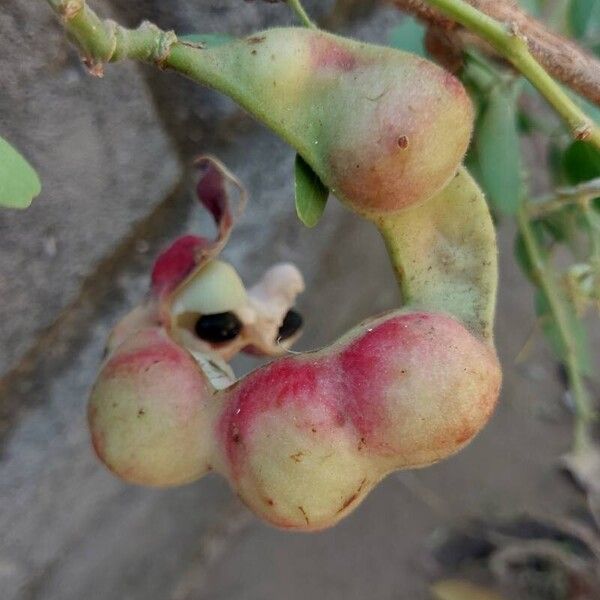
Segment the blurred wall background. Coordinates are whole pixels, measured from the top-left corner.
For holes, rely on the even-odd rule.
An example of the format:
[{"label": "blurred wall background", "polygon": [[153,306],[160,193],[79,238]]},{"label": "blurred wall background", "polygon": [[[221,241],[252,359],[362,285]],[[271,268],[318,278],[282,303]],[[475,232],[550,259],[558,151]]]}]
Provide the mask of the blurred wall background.
[{"label": "blurred wall background", "polygon": [[[217,154],[249,188],[252,199],[224,254],[250,284],[274,261],[293,260],[305,274],[308,289],[299,305],[308,325],[300,349],[323,345],[365,316],[393,306],[399,299],[383,247],[373,229],[331,201],[320,226],[308,231],[295,219],[292,184],[293,152],[226,99],[170,74],[131,64],[109,66],[103,79],[89,77],[45,3],[4,0],[0,9],[0,134],[16,145],[40,171],[44,192],[27,212],[0,212],[0,598],[4,600],[113,599],[426,598],[428,536],[466,514],[527,508],[532,505],[553,511],[558,500],[570,501],[551,468],[554,458],[568,447],[570,432],[560,405],[561,391],[553,362],[542,346],[521,366],[513,364],[533,325],[530,291],[512,263],[511,230],[502,230],[503,254],[498,341],[506,372],[502,404],[490,428],[461,456],[427,471],[390,477],[349,519],[332,531],[310,536],[277,532],[256,521],[216,477],[176,490],[159,491],[130,487],[112,478],[92,456],[85,423],[85,405],[107,334],[116,319],[144,296],[154,255],[178,234],[211,226],[194,204],[192,158],[203,151]],[[140,0],[129,2],[93,0],[95,9],[133,25],[144,17],[182,33],[222,31],[238,34],[293,21],[285,5],[237,0]],[[376,3],[359,12],[341,10],[352,3],[314,0],[305,3],[312,15],[362,39],[384,43],[400,14]],[[238,360],[240,372],[256,364]]]}]

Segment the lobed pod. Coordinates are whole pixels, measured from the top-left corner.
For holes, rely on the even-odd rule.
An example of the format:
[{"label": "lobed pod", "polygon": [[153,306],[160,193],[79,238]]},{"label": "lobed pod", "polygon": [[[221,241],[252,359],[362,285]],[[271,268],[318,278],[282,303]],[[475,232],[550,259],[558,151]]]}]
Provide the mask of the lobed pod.
[{"label": "lobed pod", "polygon": [[199,197],[218,223],[219,236],[214,243],[192,235],[180,239],[158,259],[153,272],[151,298],[117,325],[109,342],[109,354],[94,386],[89,405],[89,420],[95,452],[113,472],[128,481],[155,486],[179,485],[218,471],[252,510],[273,525],[298,531],[330,527],[351,511],[385,475],[397,469],[423,467],[450,456],[468,443],[486,423],[499,396],[500,370],[492,338],[497,273],[495,235],[485,201],[476,184],[460,166],[472,133],[473,109],[464,88],[451,74],[416,56],[307,29],[275,29],[211,48],[180,42],[171,48],[167,63],[229,95],[289,142],[335,195],[356,212],[372,220],[381,231],[407,304],[400,310],[364,322],[330,346],[316,352],[281,357],[237,381],[225,361],[241,350],[275,356],[284,354],[300,333],[301,321],[292,309],[295,296],[304,289],[301,277],[291,265],[276,265],[248,292],[232,267],[215,259],[227,239],[232,221],[224,188],[231,175],[220,165],[211,161],[199,184]]},{"label": "lobed pod", "polygon": [[[207,304],[202,290],[216,288],[204,265],[186,276],[185,285],[174,288],[165,307],[153,301],[119,325],[90,399],[89,419],[95,451],[110,469],[127,481],[156,486],[179,485],[214,471],[224,475],[245,503],[257,514],[277,527],[309,531],[331,526],[354,509],[380,479],[393,470],[426,466],[449,456],[465,446],[485,425],[497,401],[501,375],[491,336],[496,276],[496,255],[493,228],[483,196],[467,173],[461,169],[444,190],[422,205],[410,207],[395,217],[378,222],[410,306],[362,323],[333,344],[316,352],[279,358],[236,382],[218,358],[229,355],[226,346],[215,345],[201,354],[192,337],[174,333],[168,312],[186,300],[187,315]],[[182,274],[182,246],[176,244],[168,256],[177,256],[177,270]],[[218,300],[211,291],[211,306],[218,311]],[[206,364],[222,373],[217,380]],[[224,281],[222,289],[232,288]]]},{"label": "lobed pod", "polygon": [[180,70],[198,78],[199,74],[209,84],[230,96],[288,141],[311,166],[328,188],[355,211],[365,216],[389,213],[430,198],[444,187],[455,174],[469,143],[473,125],[473,108],[465,89],[456,78],[433,63],[417,56],[387,47],[372,45],[305,28],[281,28],[268,30],[234,42],[200,50],[184,45],[173,46],[171,60]]},{"label": "lobed pod", "polygon": [[394,470],[430,465],[458,451],[483,427],[494,407],[501,377],[494,352],[451,317],[432,313],[399,313],[361,324],[338,343],[318,352],[279,359],[257,370],[226,389],[215,390],[192,357],[156,329],[141,330],[122,346],[104,367],[91,397],[89,412],[95,450],[118,476],[136,483],[162,486],[186,483],[214,470],[224,475],[247,505],[272,524],[285,528],[316,529],[331,526],[353,509],[382,477]]}]

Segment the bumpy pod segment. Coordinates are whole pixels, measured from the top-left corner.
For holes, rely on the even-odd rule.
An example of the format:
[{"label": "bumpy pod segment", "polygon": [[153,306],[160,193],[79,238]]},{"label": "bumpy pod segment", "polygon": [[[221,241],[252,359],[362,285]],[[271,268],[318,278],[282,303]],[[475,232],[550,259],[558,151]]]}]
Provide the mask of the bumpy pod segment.
[{"label": "bumpy pod segment", "polygon": [[[150,298],[118,324],[109,340],[108,355],[92,391],[89,407],[90,430],[97,455],[112,471],[127,481],[154,486],[176,485],[195,480],[212,470],[224,476],[244,502],[258,515],[277,527],[307,531],[330,527],[355,508],[379,480],[396,469],[423,467],[448,457],[466,445],[485,425],[497,401],[501,376],[492,336],[497,276],[495,232],[481,191],[460,164],[472,133],[472,106],[461,84],[434,64],[407,54],[304,29],[276,29],[206,50],[174,46],[171,56],[229,95],[290,142],[324,182],[348,207],[373,221],[382,233],[407,306],[358,325],[334,344],[317,352],[289,356],[285,353],[301,332],[302,320],[292,305],[303,288],[302,277],[293,265],[275,265],[248,291],[234,269],[217,258],[233,224],[226,185],[242,188],[219,162],[203,159],[198,196],[214,218],[220,233],[214,242],[189,235],[175,242],[155,263]],[[237,381],[226,361],[239,351],[281,357]]]},{"label": "bumpy pod segment", "polygon": [[445,315],[424,312],[408,313],[398,312],[361,325],[333,346],[318,352],[278,359],[223,390],[212,389],[208,377],[185,349],[173,343],[161,330],[151,328],[139,331],[116,351],[102,370],[91,397],[89,414],[95,450],[111,470],[128,481],[157,486],[183,484],[214,470],[227,477],[235,491],[254,512],[278,527],[313,530],[331,526],[351,511],[384,476],[393,470],[428,466],[460,450],[483,427],[495,405],[501,376],[493,350],[468,332],[459,322]]},{"label": "bumpy pod segment", "polygon": [[[402,250],[409,259],[405,266],[395,262],[410,284],[405,291],[417,308],[406,308],[362,323],[332,345],[317,352],[282,357],[236,381],[223,359],[253,343],[249,337],[210,344],[194,335],[195,327],[173,318],[174,307],[185,297],[189,312],[201,317],[200,307],[209,305],[219,312],[219,299],[201,292],[214,286],[205,274],[215,258],[167,294],[156,293],[117,326],[109,347],[110,352],[94,387],[89,404],[89,419],[95,451],[108,467],[126,481],[155,486],[179,485],[197,479],[212,470],[221,473],[254,512],[278,527],[312,531],[331,526],[349,513],[386,474],[397,469],[421,467],[437,462],[464,447],[486,423],[497,401],[501,373],[491,340],[489,316],[493,308],[495,265],[493,231],[483,199],[471,178],[462,171],[445,190],[423,206],[410,208],[404,221],[398,217],[381,227],[392,257]],[[289,299],[276,313],[281,328],[297,291],[292,278],[277,279],[261,290]],[[165,266],[165,256],[174,255],[176,270],[181,276],[181,251],[176,242],[156,264]],[[250,305],[234,300],[226,293],[221,307],[242,312]],[[461,308],[461,320],[442,310],[444,301]],[[479,227],[458,226],[469,215],[482,219]],[[225,270],[220,288],[232,291],[231,271]],[[419,236],[410,234],[416,226],[429,242],[425,249]],[[275,343],[270,354],[284,351]],[[473,290],[479,281],[479,295]]]},{"label": "bumpy pod segment", "polygon": [[196,78],[200,72],[209,84],[233,98],[292,145],[338,198],[362,215],[388,214],[430,198],[444,187],[455,174],[469,143],[473,125],[473,106],[464,88],[456,78],[433,63],[417,56],[391,48],[368,44],[305,28],[278,28],[261,32],[240,40],[195,52],[174,49],[183,68],[188,65]]}]

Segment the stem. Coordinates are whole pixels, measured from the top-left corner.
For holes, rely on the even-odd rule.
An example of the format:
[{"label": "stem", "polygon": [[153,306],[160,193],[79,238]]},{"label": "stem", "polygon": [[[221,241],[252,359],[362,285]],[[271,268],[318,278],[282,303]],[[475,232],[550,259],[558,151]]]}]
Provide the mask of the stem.
[{"label": "stem", "polygon": [[585,209],[591,200],[600,196],[600,178],[596,178],[573,187],[561,188],[556,191],[555,195],[537,200],[528,204],[528,211],[530,218],[537,218],[561,209],[568,205],[581,205]]},{"label": "stem", "polygon": [[588,140],[600,149],[600,129],[571,99],[560,86],[535,59],[530,52],[526,39],[514,28],[506,26],[473,7],[463,0],[427,0],[428,4],[437,8],[443,13],[489,42],[496,51],[510,62],[535,86],[567,124],[574,139]]},{"label": "stem", "polygon": [[101,19],[83,0],[46,0],[50,5],[62,18],[64,26],[83,52],[85,56],[85,60],[92,73],[98,75],[102,75],[102,62],[113,62],[127,58],[148,62],[153,62],[161,66],[166,66],[171,48],[178,43],[176,35],[172,32],[165,32],[149,22],[144,22],[135,30],[127,29],[110,20]]},{"label": "stem", "polygon": [[288,4],[298,17],[305,27],[317,29],[316,25],[310,18],[303,7],[300,0],[287,0]]},{"label": "stem", "polygon": [[598,218],[591,204],[592,198],[588,197],[581,204],[584,219],[585,219],[589,234],[590,246],[590,263],[595,272],[600,273],[600,228],[598,224]]},{"label": "stem", "polygon": [[[466,0],[469,5],[513,30],[518,30],[526,40],[530,52],[548,72],[553,77],[593,103],[600,104],[600,60],[582,48],[575,42],[560,35],[549,29],[547,24],[536,19],[522,9],[515,0]],[[392,0],[401,10],[408,11],[424,21],[442,29],[450,34],[459,45],[465,48],[474,46],[488,53],[492,50],[486,42],[471,31],[457,26],[456,22],[449,18],[439,10],[431,7],[432,3],[427,0]]]},{"label": "stem", "polygon": [[543,257],[536,238],[531,227],[526,206],[522,204],[517,214],[517,220],[520,231],[539,286],[547,298],[551,312],[557,327],[558,334],[565,349],[565,366],[570,384],[575,406],[575,420],[574,451],[582,450],[590,442],[590,426],[594,418],[594,412],[591,406],[591,399],[585,386],[576,350],[576,345],[569,322],[565,301],[551,271]]},{"label": "stem", "polygon": [[[83,53],[84,59],[92,74],[101,75],[103,63],[120,61],[128,58],[153,64],[162,69],[172,69],[196,82],[213,88],[230,97],[291,145],[306,159],[313,157],[316,149],[305,133],[310,124],[295,128],[273,111],[262,92],[255,89],[250,78],[239,72],[241,68],[234,56],[234,52],[222,52],[220,48],[207,49],[203,46],[178,39],[174,32],[161,30],[152,23],[144,22],[136,29],[128,29],[110,20],[103,20],[82,0],[46,0],[61,18],[67,33]],[[239,39],[238,44],[248,43]]]}]

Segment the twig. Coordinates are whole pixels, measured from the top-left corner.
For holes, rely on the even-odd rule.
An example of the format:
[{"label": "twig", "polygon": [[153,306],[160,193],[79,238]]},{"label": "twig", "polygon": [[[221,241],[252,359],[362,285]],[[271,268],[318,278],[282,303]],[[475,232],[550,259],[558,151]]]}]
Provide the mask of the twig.
[{"label": "twig", "polygon": [[210,60],[203,48],[193,43],[179,40],[174,32],[162,30],[152,23],[145,22],[135,29],[128,29],[109,19],[101,19],[87,4],[85,0],[46,0],[55,12],[61,17],[64,28],[83,54],[84,60],[93,75],[101,76],[104,63],[130,59],[151,63],[162,69],[171,69],[197,82],[211,87],[230,97],[263,122],[284,139],[289,141],[289,130],[278,120],[273,118],[269,107],[251,94],[244,94],[233,80],[225,76],[218,61]]},{"label": "twig", "polygon": [[587,226],[590,246],[590,253],[589,262],[595,275],[595,287],[594,292],[596,300],[600,301],[600,226],[598,217],[591,203],[592,198],[588,198],[582,205],[583,216]]},{"label": "twig", "polygon": [[596,178],[585,182],[576,186],[557,189],[555,194],[548,198],[543,198],[537,201],[532,201],[527,207],[530,218],[537,218],[563,208],[568,205],[588,205],[589,201],[600,196],[600,178]]},{"label": "twig", "polygon": [[[515,2],[503,0],[467,0],[470,5],[491,17],[519,31],[527,40],[530,52],[551,75],[572,89],[596,104],[600,104],[600,61],[573,42],[549,30],[544,24],[522,10]],[[456,23],[437,10],[431,8],[429,0],[392,0],[399,7],[426,21],[448,29],[456,28]]]},{"label": "twig", "polygon": [[165,66],[171,49],[177,42],[177,36],[172,32],[165,32],[149,22],[144,22],[134,31],[122,27],[113,21],[101,19],[83,0],[46,0],[61,17],[65,28],[83,52],[85,62],[93,75],[103,76],[103,63],[116,61],[129,58],[147,62],[153,62],[160,66]]},{"label": "twig", "polygon": [[594,412],[591,406],[591,400],[585,385],[576,349],[576,343],[569,322],[565,301],[552,273],[543,257],[530,223],[530,218],[526,206],[522,205],[517,214],[518,225],[537,281],[548,301],[549,307],[557,327],[557,331],[565,351],[565,367],[567,371],[575,406],[575,427],[574,442],[575,450],[581,450],[589,443],[590,425],[594,418]]},{"label": "twig", "polygon": [[[573,137],[590,141],[600,148],[600,129],[573,101],[540,64],[544,64],[552,74],[595,102],[600,104],[600,63],[575,45],[554,34],[550,34],[541,24],[516,7],[514,3],[503,0],[414,0],[393,0],[397,6],[409,11],[430,22],[451,29],[454,21],[475,33],[493,47],[495,51],[513,64],[538,90],[554,108],[567,124]],[[545,33],[543,45],[540,40],[540,31]],[[568,59],[558,58],[564,54]],[[539,64],[534,55],[540,59]]]},{"label": "twig", "polygon": [[316,29],[317,27],[316,25],[310,18],[303,7],[300,0],[287,0],[290,7],[296,14],[305,27]]}]

